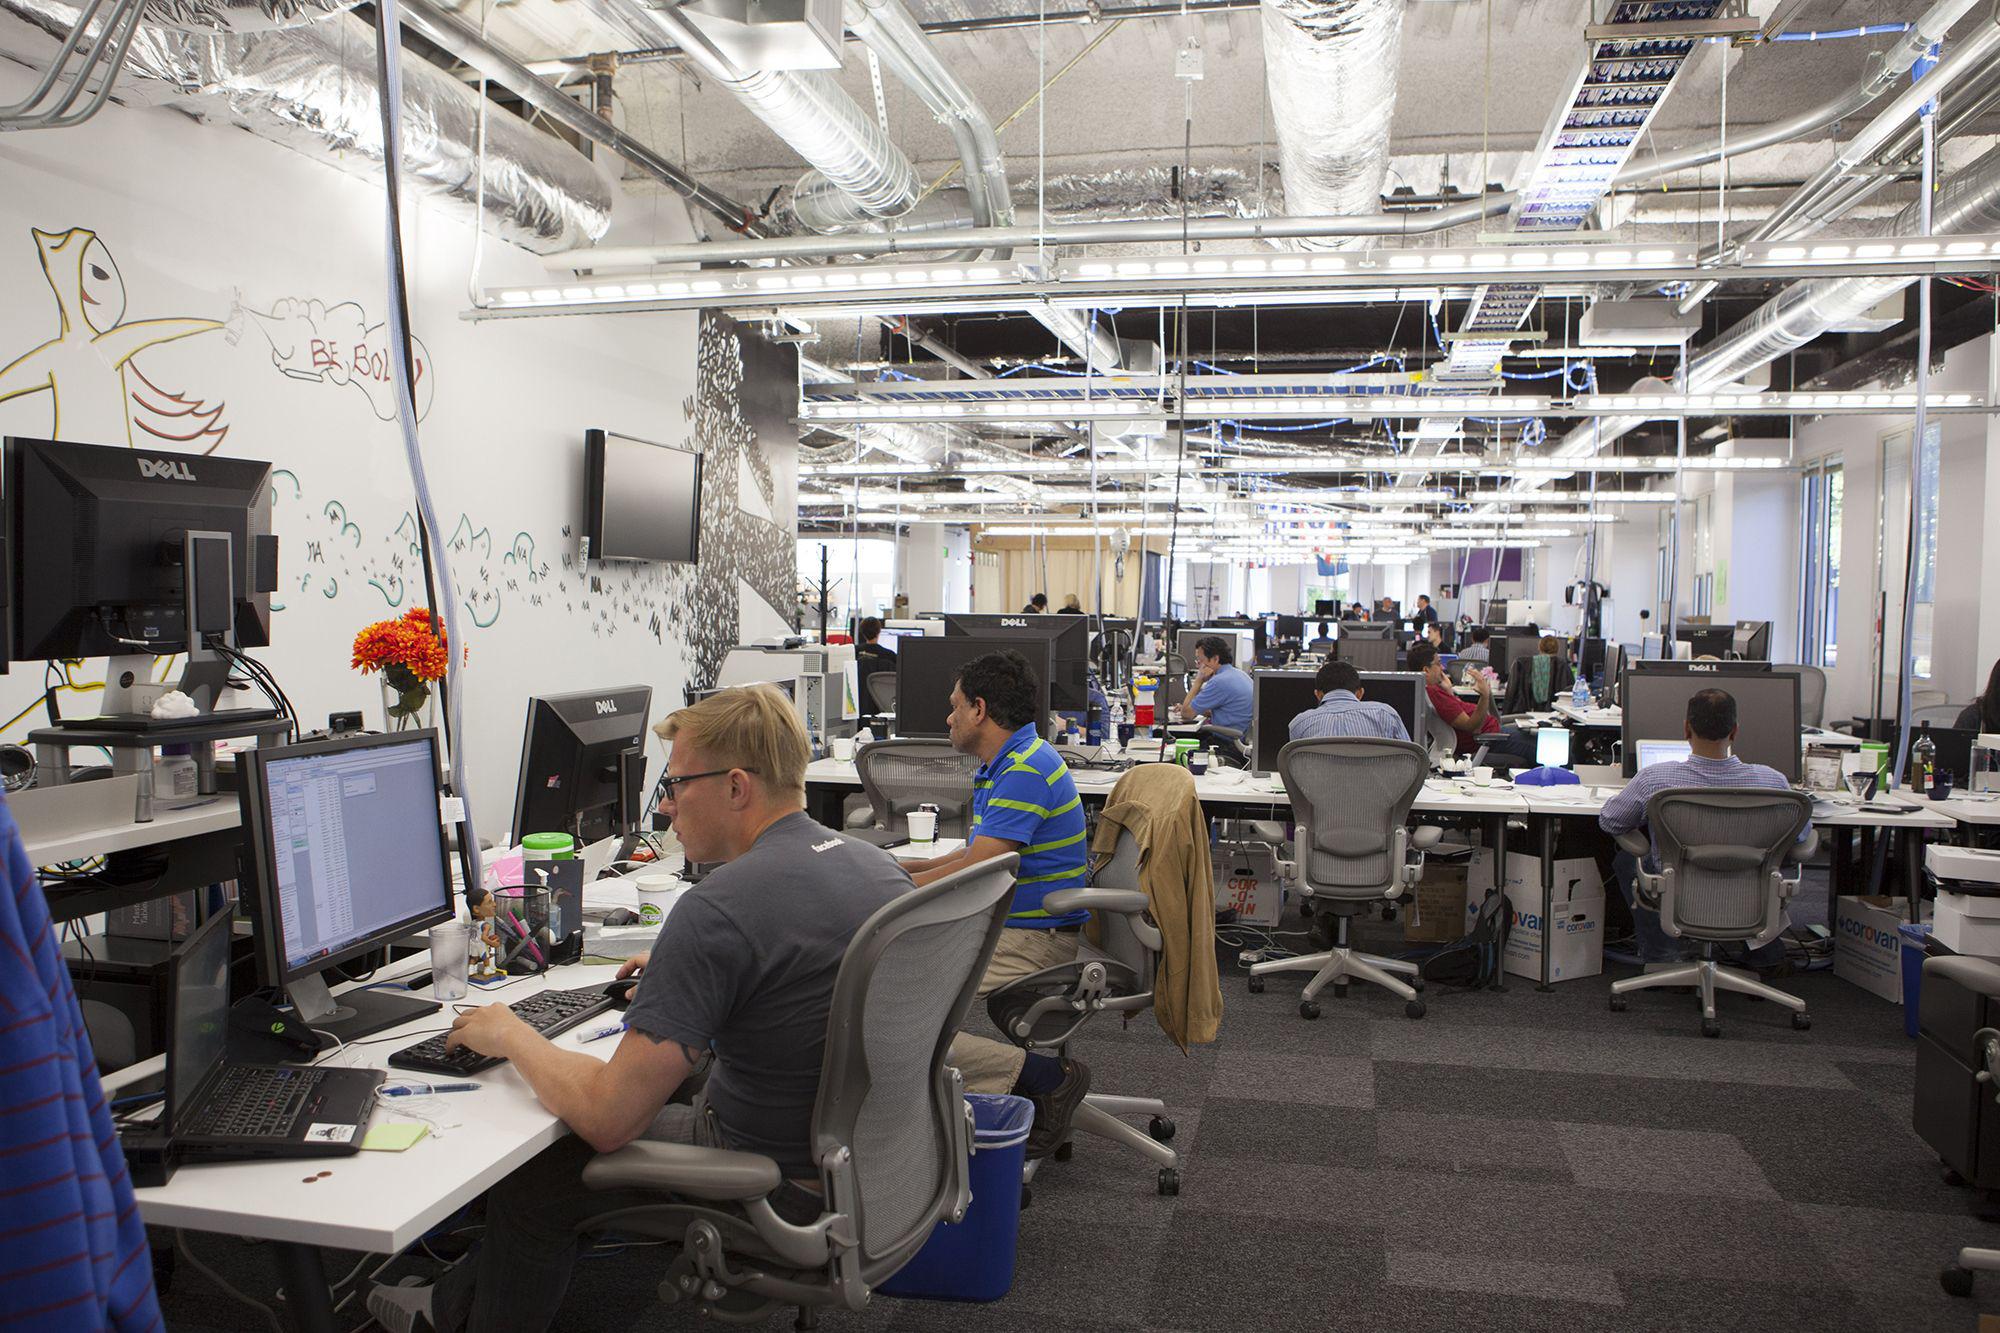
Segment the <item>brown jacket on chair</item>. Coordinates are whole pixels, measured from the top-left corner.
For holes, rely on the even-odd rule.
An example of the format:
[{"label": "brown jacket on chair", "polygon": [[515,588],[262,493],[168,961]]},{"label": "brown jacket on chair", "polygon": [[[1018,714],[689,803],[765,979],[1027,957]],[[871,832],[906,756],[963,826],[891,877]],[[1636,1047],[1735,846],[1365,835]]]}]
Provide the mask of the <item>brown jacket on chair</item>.
[{"label": "brown jacket on chair", "polygon": [[1218,1032],[1222,1003],[1214,943],[1214,895],[1206,822],[1188,770],[1171,764],[1141,764],[1120,779],[1099,815],[1092,843],[1092,872],[1111,858],[1121,832],[1129,830],[1140,848],[1140,886],[1150,899],[1150,912],[1163,937],[1162,954],[1154,981],[1154,1012],[1161,1029],[1181,1046],[1212,1041]]}]

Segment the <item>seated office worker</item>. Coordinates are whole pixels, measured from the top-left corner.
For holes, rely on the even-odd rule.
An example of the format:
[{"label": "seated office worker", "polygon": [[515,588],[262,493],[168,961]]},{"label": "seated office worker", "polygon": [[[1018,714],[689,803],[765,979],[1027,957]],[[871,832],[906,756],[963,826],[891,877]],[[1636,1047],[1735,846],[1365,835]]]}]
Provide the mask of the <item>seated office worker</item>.
[{"label": "seated office worker", "polygon": [[1484,672],[1474,673],[1471,678],[1478,697],[1474,704],[1466,704],[1452,689],[1435,647],[1426,640],[1411,644],[1406,658],[1408,670],[1422,672],[1433,712],[1456,732],[1454,753],[1468,757],[1485,745],[1490,759],[1527,765],[1534,764],[1534,743],[1516,732],[1503,732],[1493,701],[1491,682]]},{"label": "seated office worker", "polygon": [[869,674],[880,672],[895,672],[897,668],[897,653],[878,642],[884,625],[880,618],[871,616],[862,619],[857,628],[856,656],[859,664],[859,673],[864,681]]},{"label": "seated office worker", "polygon": [[877,909],[912,889],[909,877],[886,852],[840,836],[810,819],[803,807],[809,743],[790,701],[769,685],[725,690],[667,717],[655,730],[671,744],[662,811],[671,816],[689,860],[723,863],[683,896],[652,952],[629,959],[618,975],[641,978],[624,1015],[627,1031],[609,1062],[551,1044],[498,1002],[457,1017],[450,1044],[509,1059],[537,1096],[573,1132],[497,1184],[488,1196],[485,1243],[431,1286],[374,1289],[368,1308],[393,1333],[429,1327],[440,1331],[547,1328],[559,1309],[578,1253],[577,1224],[610,1210],[658,1200],[644,1192],[586,1189],[580,1175],[592,1157],[642,1138],[756,1152],[775,1158],[787,1178],[769,1198],[778,1215],[799,1223],[818,1215],[820,1178],[810,1134],[833,986],[852,935]]},{"label": "seated office worker", "polygon": [[1474,625],[1469,629],[1470,643],[1461,645],[1457,654],[1457,661],[1461,663],[1477,663],[1487,665],[1491,665],[1490,630],[1485,625]]},{"label": "seated office worker", "polygon": [[1351,662],[1335,660],[1320,666],[1313,683],[1318,706],[1294,716],[1289,725],[1289,740],[1335,737],[1372,737],[1406,741],[1410,739],[1399,715],[1388,704],[1365,701],[1365,690],[1358,670]]},{"label": "seated office worker", "polygon": [[[1021,654],[1003,650],[967,661],[953,687],[948,722],[952,748],[978,758],[968,846],[943,857],[905,863],[919,887],[976,862],[1018,852],[1021,856],[1009,919],[978,989],[979,997],[1033,972],[1074,961],[1087,913],[1053,916],[1041,906],[1047,893],[1086,886],[1086,822],[1074,783],[1060,756],[1036,732],[1034,709],[1039,682]],[[1081,1062],[1028,1053],[1010,1043],[961,1032],[950,1047],[949,1062],[960,1070],[967,1091],[1024,1095],[1035,1103],[1035,1119],[1027,1147],[1029,1157],[1046,1156],[1059,1146],[1090,1084],[1090,1071]]]},{"label": "seated office worker", "polygon": [[1228,639],[1213,635],[1199,638],[1195,645],[1196,678],[1177,711],[1183,720],[1200,719],[1210,724],[1247,734],[1252,722],[1254,699],[1254,685],[1250,676],[1233,664],[1233,650]]},{"label": "seated office worker", "polygon": [[[1779,772],[1767,766],[1746,763],[1732,753],[1737,731],[1738,712],[1735,698],[1725,690],[1712,688],[1697,692],[1688,702],[1683,731],[1692,752],[1689,760],[1656,763],[1638,772],[1604,807],[1600,815],[1600,828],[1614,836],[1645,825],[1647,802],[1658,792],[1678,788],[1703,787],[1788,789],[1789,783]],[[1640,956],[1644,963],[1679,962],[1682,955],[1682,942],[1664,933],[1657,910],[1642,906],[1637,899],[1636,859],[1621,849],[1614,858],[1613,868],[1624,897],[1632,909]],[[1740,962],[1761,969],[1775,968],[1786,960],[1783,938],[1739,955]],[[1800,842],[1809,835],[1809,828],[1800,833]]]}]

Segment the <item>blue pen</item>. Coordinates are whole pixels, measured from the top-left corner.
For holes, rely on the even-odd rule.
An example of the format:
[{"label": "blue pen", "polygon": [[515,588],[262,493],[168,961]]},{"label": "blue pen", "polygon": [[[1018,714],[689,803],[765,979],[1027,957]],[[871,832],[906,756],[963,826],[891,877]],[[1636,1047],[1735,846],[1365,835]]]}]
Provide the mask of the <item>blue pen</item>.
[{"label": "blue pen", "polygon": [[583,1035],[579,1039],[579,1043],[587,1043],[619,1034],[626,1030],[626,1024],[622,1022],[618,1024],[601,1028]]},{"label": "blue pen", "polygon": [[478,1091],[482,1085],[471,1083],[453,1083],[422,1086],[386,1086],[381,1089],[382,1095],[395,1097]]}]

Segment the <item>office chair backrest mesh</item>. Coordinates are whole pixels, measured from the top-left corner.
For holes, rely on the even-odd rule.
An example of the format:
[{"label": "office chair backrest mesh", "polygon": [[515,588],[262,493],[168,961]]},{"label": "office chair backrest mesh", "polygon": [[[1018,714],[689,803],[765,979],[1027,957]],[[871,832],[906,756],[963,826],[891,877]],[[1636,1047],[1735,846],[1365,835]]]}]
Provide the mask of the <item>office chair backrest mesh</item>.
[{"label": "office chair backrest mesh", "polygon": [[1788,673],[1799,677],[1800,720],[1803,726],[1819,727],[1823,725],[1825,700],[1827,684],[1825,672],[1820,667],[1798,664],[1774,664],[1770,669],[1775,673]]},{"label": "office chair backrest mesh", "polygon": [[1400,873],[1394,857],[1394,832],[1403,825],[1428,773],[1428,752],[1416,743],[1374,738],[1320,738],[1289,742],[1278,754],[1278,769],[1294,806],[1302,865],[1307,883],[1317,891],[1332,890],[1331,896],[1376,897],[1386,891]]},{"label": "office chair backrest mesh", "polygon": [[[1134,933],[1130,920],[1120,914],[1106,912],[1097,914],[1100,936],[1098,947],[1101,952],[1131,970],[1138,991],[1149,991],[1152,986],[1157,954]],[[1094,887],[1142,892],[1140,850],[1137,840],[1129,830],[1121,832],[1111,857],[1096,869],[1092,881]]]},{"label": "office chair backrest mesh", "polygon": [[1673,923],[1684,935],[1718,940],[1753,939],[1765,930],[1778,906],[1772,879],[1811,818],[1811,800],[1806,794],[1785,790],[1682,788],[1658,792],[1648,803],[1647,818],[1662,869],[1674,871]]},{"label": "office chair backrest mesh", "polygon": [[898,675],[893,671],[871,672],[866,678],[866,686],[874,709],[880,712],[893,712],[896,708]]},{"label": "office chair backrest mesh", "polygon": [[973,774],[979,764],[976,757],[957,753],[946,740],[913,739],[889,739],[861,746],[856,755],[857,771],[878,825],[899,832],[907,832],[907,815],[923,803],[935,804],[939,810],[938,836],[964,838],[969,826],[973,796]]},{"label": "office chair backrest mesh", "polygon": [[844,1147],[850,1150],[859,1197],[855,1204],[864,1265],[886,1260],[899,1264],[920,1245],[953,1201],[953,1119],[966,1111],[944,1059],[1002,931],[1012,896],[1018,857],[1012,854],[978,863],[889,903],[862,925],[844,956],[831,1001],[826,1051],[813,1123],[819,1158]]}]

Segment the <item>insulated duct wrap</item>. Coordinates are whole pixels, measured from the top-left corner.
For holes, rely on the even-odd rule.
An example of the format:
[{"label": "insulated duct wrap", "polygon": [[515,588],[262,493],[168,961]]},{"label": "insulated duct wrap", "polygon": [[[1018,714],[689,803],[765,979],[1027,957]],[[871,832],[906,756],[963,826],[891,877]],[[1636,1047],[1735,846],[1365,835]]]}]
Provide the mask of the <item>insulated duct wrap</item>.
[{"label": "insulated duct wrap", "polygon": [[146,22],[196,32],[250,32],[300,25],[352,9],[358,0],[151,0],[147,7]]},{"label": "insulated duct wrap", "polygon": [[821,197],[825,211],[850,223],[865,217],[893,217],[907,211],[916,201],[920,186],[913,166],[866,112],[823,71],[758,71],[733,77],[711,71],[745,106],[816,169],[834,187]]},{"label": "insulated duct wrap", "polygon": [[[117,96],[124,104],[169,104],[201,117],[215,116],[323,162],[379,181],[382,152],[372,26],[348,13],[337,13],[316,23],[254,32],[192,32],[146,23],[137,34]],[[495,108],[487,116],[484,192],[488,226],[503,238],[540,253],[590,245],[608,229],[615,188],[597,167],[566,143],[532,129],[518,118]],[[477,92],[428,63],[412,62],[406,71],[404,107],[405,183],[469,216],[478,190]],[[39,69],[49,63],[56,41],[73,29],[79,10],[58,0],[0,0],[0,13],[22,19],[38,32],[5,44]]]},{"label": "insulated duct wrap", "polygon": [[[1050,221],[1069,222],[1180,218],[1184,197],[1190,218],[1257,217],[1259,188],[1254,171],[1232,167],[1196,168],[1184,175],[1169,168],[1140,168],[1052,176],[1046,180],[1044,197],[1038,201],[1036,182],[1027,178],[1011,186],[1012,206],[1016,218],[1034,219],[1039,202]],[[837,204],[827,203],[839,191],[817,173],[808,173],[798,184],[788,204],[800,229],[837,236],[881,229],[865,218],[849,221]],[[978,226],[969,197],[961,187],[951,186],[932,193],[895,221],[895,231],[906,233]]]},{"label": "insulated duct wrap", "polygon": [[1361,215],[1380,212],[1380,190],[1389,154],[1391,122],[1396,99],[1404,0],[1262,0],[1263,44],[1274,135],[1279,153],[1286,212],[1296,215]]}]

